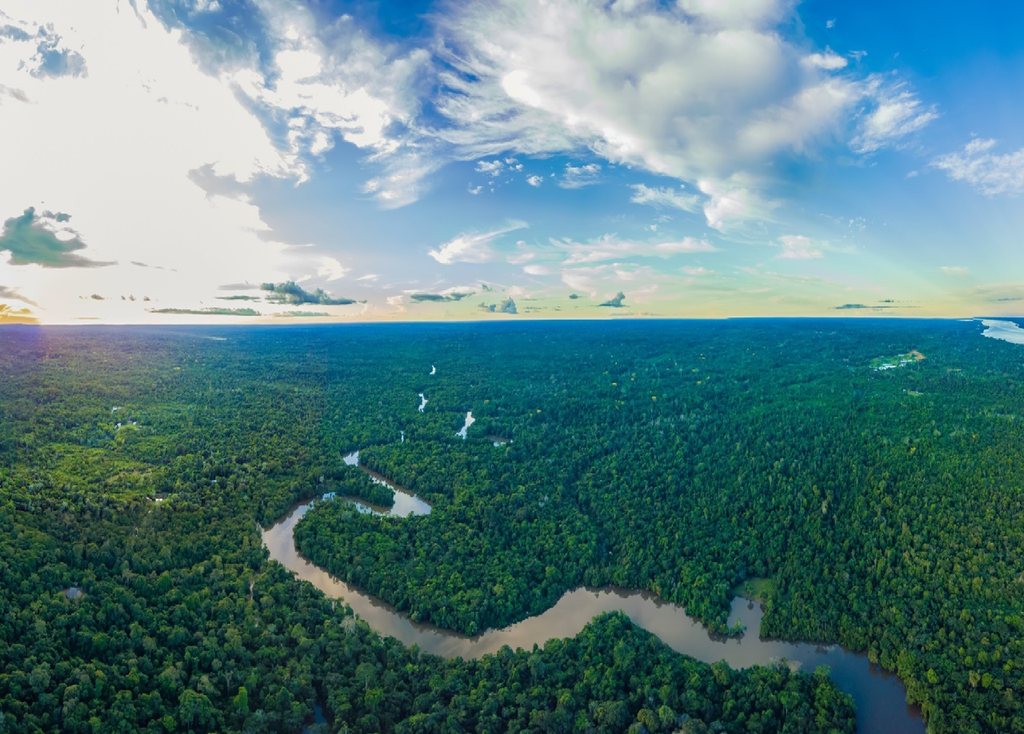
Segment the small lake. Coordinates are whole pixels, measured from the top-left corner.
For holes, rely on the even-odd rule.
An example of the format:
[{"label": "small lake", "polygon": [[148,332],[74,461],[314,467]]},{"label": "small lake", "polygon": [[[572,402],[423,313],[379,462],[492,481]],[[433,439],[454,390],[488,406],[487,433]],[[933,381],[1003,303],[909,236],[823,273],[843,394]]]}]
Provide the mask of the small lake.
[{"label": "small lake", "polygon": [[[634,623],[650,632],[674,650],[707,663],[725,659],[734,669],[770,663],[783,658],[809,672],[819,665],[830,665],[833,681],[856,701],[858,731],[870,734],[924,734],[925,730],[919,707],[906,705],[905,689],[898,677],[869,662],[865,653],[855,654],[837,646],[764,639],[757,636],[763,612],[759,604],[737,598],[732,602],[729,624],[741,622],[748,631],[740,638],[726,638],[712,634],[696,620],[686,615],[683,608],[665,601],[648,592],[609,587],[576,589],[568,592],[548,611],[501,630],[491,630],[472,637],[413,621],[392,606],[345,583],[303,558],[295,546],[292,528],[309,509],[311,501],[296,504],[287,517],[263,531],[263,540],[272,558],[332,598],[342,599],[380,635],[391,636],[408,645],[417,644],[422,651],[449,657],[477,658],[504,647],[531,649],[534,644],[542,645],[549,639],[575,636],[594,616],[611,611],[623,611]],[[392,485],[396,490],[396,508],[402,491]],[[394,516],[398,514],[393,508],[384,514]]]}]

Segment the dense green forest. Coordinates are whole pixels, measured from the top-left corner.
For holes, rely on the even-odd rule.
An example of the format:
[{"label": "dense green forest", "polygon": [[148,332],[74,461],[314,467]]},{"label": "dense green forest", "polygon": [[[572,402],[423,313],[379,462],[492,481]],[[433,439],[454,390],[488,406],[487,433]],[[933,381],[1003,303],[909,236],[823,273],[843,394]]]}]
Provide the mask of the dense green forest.
[{"label": "dense green forest", "polygon": [[[780,667],[733,671],[679,657],[617,614],[597,619],[575,639],[468,662],[437,658],[377,637],[345,609],[267,560],[257,528],[275,521],[296,501],[331,491],[389,505],[390,493],[341,460],[357,448],[363,463],[432,502],[431,514],[406,521],[351,513],[344,502],[319,502],[295,528],[306,557],[418,619],[473,634],[542,612],[573,586],[610,583],[652,591],[724,631],[732,587],[750,576],[773,579],[762,632],[787,639],[839,642],[900,674],[934,732],[1022,732],[1024,571],[1022,522],[1024,383],[1021,347],[979,337],[979,324],[935,321],[741,321],[92,331],[11,327],[0,331],[0,483],[0,731],[296,731],[319,699],[336,731],[738,731],[851,731],[850,703],[823,674],[793,674]],[[925,358],[881,371],[871,361],[914,351]],[[468,409],[478,419],[464,440],[456,436]]]}]

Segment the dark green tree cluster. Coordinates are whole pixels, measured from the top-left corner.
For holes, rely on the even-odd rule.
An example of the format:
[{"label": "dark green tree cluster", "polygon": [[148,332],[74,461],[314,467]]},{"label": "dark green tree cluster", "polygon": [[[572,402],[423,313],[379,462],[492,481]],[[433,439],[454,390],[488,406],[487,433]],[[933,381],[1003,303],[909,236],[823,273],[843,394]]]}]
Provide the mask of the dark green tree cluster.
[{"label": "dark green tree cluster", "polygon": [[[431,423],[432,434],[363,450],[366,464],[434,502],[435,512],[406,524],[351,516],[343,506],[324,506],[306,516],[297,529],[301,549],[316,562],[421,619],[469,632],[510,624],[547,607],[574,585],[610,583],[655,591],[724,633],[732,587],[753,575],[775,580],[762,632],[789,639],[839,642],[902,676],[911,700],[922,704],[931,732],[1024,731],[1021,709],[1024,534],[1020,488],[1024,486],[1024,385],[1019,346],[978,337],[979,325],[950,322],[768,322],[597,326],[500,334],[501,351],[475,331],[464,336],[457,364],[444,364],[442,380],[455,370],[463,381],[458,396],[435,389],[430,407],[453,417]],[[917,349],[926,359],[885,371],[871,366],[876,359]],[[465,403],[470,394],[476,424],[465,442],[450,434]],[[512,444],[494,448],[489,434],[513,438]]]},{"label": "dark green tree cluster", "polygon": [[[427,359],[427,341],[410,341],[409,332],[257,329],[195,331],[0,329],[0,614],[0,731],[294,732],[312,721],[315,702],[321,702],[331,731],[581,731],[848,732],[854,727],[851,703],[824,674],[793,674],[783,667],[735,671],[678,656],[617,614],[597,619],[574,640],[467,661],[426,656],[374,633],[342,604],[329,599],[267,558],[257,525],[278,519],[294,501],[334,491],[380,502],[386,499],[361,471],[343,464],[342,454],[357,447],[393,443],[404,429],[411,447],[417,434],[453,437],[472,391],[460,391],[457,372],[429,387],[419,366],[381,371],[388,348],[409,364]],[[418,414],[416,393],[427,388],[442,407],[438,415]],[[460,333],[441,329],[429,337],[460,340]]]}]

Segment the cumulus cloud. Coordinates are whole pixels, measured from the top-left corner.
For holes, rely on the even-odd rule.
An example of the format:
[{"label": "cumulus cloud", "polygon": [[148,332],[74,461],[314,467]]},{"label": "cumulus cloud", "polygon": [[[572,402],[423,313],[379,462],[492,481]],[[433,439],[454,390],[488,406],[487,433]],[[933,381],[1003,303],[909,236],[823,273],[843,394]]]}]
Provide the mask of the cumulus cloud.
[{"label": "cumulus cloud", "polygon": [[533,187],[540,187],[544,180],[542,176],[536,175],[530,175],[526,180],[529,185]]},{"label": "cumulus cloud", "polygon": [[699,196],[683,193],[678,189],[663,187],[650,187],[643,184],[635,184],[630,186],[635,191],[630,200],[632,203],[649,205],[658,208],[674,208],[691,212],[699,211],[700,206]]},{"label": "cumulus cloud", "polygon": [[10,265],[37,265],[47,268],[87,268],[108,266],[116,263],[92,261],[76,252],[87,248],[75,232],[65,225],[69,218],[66,214],[52,214],[48,212],[37,214],[34,207],[29,207],[19,216],[7,219],[0,234],[0,252],[8,251]]},{"label": "cumulus cloud", "polygon": [[786,39],[779,26],[794,12],[789,0],[746,0],[726,3],[715,0],[682,0],[678,3],[506,0],[502,2],[462,4],[455,13],[439,20],[446,64],[436,108],[450,123],[437,133],[464,155],[479,158],[509,150],[530,154],[570,153],[588,149],[614,163],[623,163],[692,183],[701,180],[725,182],[741,174],[753,193],[762,188],[772,158],[781,154],[805,154],[832,141],[848,142],[863,155],[893,144],[935,119],[935,110],[921,102],[907,85],[886,77],[857,77],[844,58],[829,49],[807,54]]},{"label": "cumulus cloud", "polygon": [[479,306],[480,310],[490,313],[500,313],[516,315],[518,312],[517,307],[512,297],[510,296],[499,303],[493,303],[489,304],[482,302]]},{"label": "cumulus cloud", "polygon": [[992,196],[997,195],[1016,195],[1024,191],[1024,148],[1008,153],[1000,155],[993,152],[997,142],[992,139],[976,139],[969,142],[962,151],[940,156],[930,163],[933,168],[944,171],[950,179],[968,183],[984,194]]},{"label": "cumulus cloud", "polygon": [[621,308],[624,307],[625,294],[620,290],[613,298],[605,302],[598,304],[598,306],[603,307]]},{"label": "cumulus cloud", "polygon": [[483,173],[492,177],[497,177],[503,172],[504,164],[502,160],[484,161],[482,160],[477,162],[475,171]]},{"label": "cumulus cloud", "polygon": [[526,222],[511,222],[507,226],[490,232],[462,234],[445,243],[435,250],[431,250],[427,253],[438,262],[444,264],[451,264],[456,262],[479,263],[490,261],[494,257],[494,253],[490,246],[495,239],[510,232],[527,227]]},{"label": "cumulus cloud", "polygon": [[412,293],[409,297],[414,302],[456,302],[474,294],[473,290],[462,290],[455,288],[437,293]]},{"label": "cumulus cloud", "polygon": [[280,283],[264,283],[259,287],[263,291],[268,292],[267,301],[273,303],[286,303],[292,305],[314,304],[321,305],[349,305],[355,303],[354,299],[342,298],[335,298],[318,288],[311,292],[291,281]]}]

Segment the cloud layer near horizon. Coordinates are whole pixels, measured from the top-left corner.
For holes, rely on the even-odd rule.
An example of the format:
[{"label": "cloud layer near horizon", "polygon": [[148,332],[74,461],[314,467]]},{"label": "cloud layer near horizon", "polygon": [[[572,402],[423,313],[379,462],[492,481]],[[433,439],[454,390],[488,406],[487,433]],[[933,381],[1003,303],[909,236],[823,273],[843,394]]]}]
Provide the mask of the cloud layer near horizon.
[{"label": "cloud layer near horizon", "polygon": [[[872,289],[913,286],[922,299],[936,290],[927,280],[959,273],[958,299],[979,298],[978,267],[934,265],[927,276],[902,276],[901,243],[887,250],[881,206],[873,220],[838,191],[832,204],[812,190],[908,157],[898,180],[962,181],[990,200],[1024,191],[1020,142],[983,137],[925,148],[920,142],[946,112],[894,64],[872,66],[827,24],[829,42],[803,27],[805,9],[789,0],[590,1],[501,0],[434,3],[411,36],[394,30],[360,6],[335,16],[321,4],[292,0],[222,3],[199,0],[141,0],[118,6],[99,0],[9,1],[0,16],[0,158],[14,175],[0,176],[0,283],[0,298],[31,305],[46,321],[71,321],[86,307],[96,318],[129,320],[143,314],[212,314],[205,304],[226,284],[291,283],[334,316],[388,317],[413,302],[465,307],[452,294],[490,289],[521,301],[563,303],[570,289],[639,309],[748,311],[758,306],[820,312],[825,290],[843,288],[869,303]],[[267,315],[284,312],[285,302],[266,305]]]}]

